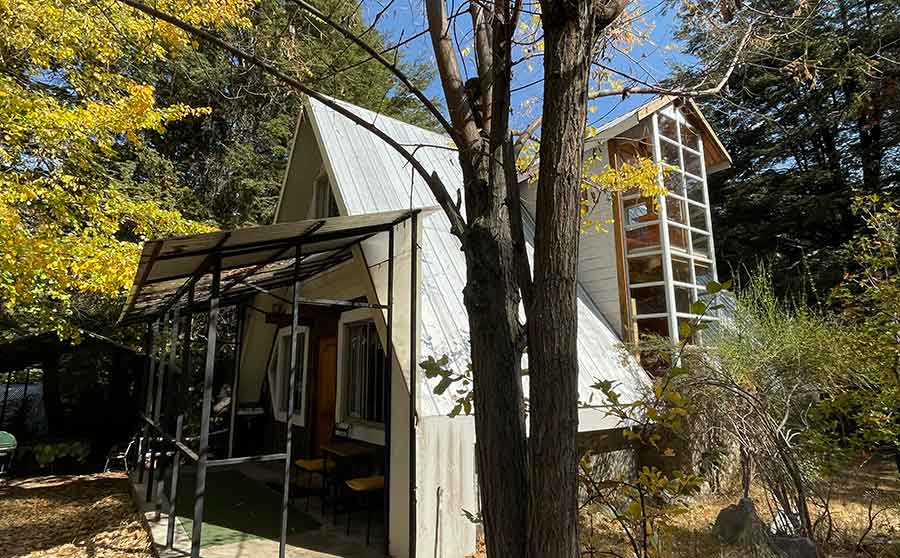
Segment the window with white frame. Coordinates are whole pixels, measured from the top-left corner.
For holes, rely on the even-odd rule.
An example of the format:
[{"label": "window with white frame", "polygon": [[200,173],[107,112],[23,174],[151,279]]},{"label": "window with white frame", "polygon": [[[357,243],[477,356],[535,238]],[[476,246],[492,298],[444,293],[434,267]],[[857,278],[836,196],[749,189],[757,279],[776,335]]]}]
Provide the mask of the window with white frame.
[{"label": "window with white frame", "polygon": [[384,394],[386,377],[385,370],[385,356],[374,323],[370,320],[352,322],[345,325],[345,338],[343,359],[344,407],[343,411],[346,419],[378,424],[384,424],[385,405]]},{"label": "window with white frame", "polygon": [[[692,312],[692,303],[705,295],[705,285],[716,278],[712,233],[710,220],[702,137],[680,110],[671,105],[652,116],[652,141],[654,160],[662,162],[660,180],[664,181],[669,193],[664,198],[648,199],[633,191],[621,196],[621,210],[627,272],[626,276],[633,317],[636,321],[639,334],[651,333],[679,341],[678,324],[697,318]],[[715,319],[712,315],[703,319]]]},{"label": "window with white frame", "polygon": [[[278,330],[268,367],[268,375],[273,407],[277,421],[286,422],[289,401],[291,372],[290,360],[291,342],[291,327],[285,327]],[[305,389],[307,378],[308,347],[309,329],[305,327],[298,327],[296,335],[297,343],[297,359],[298,367],[294,385],[294,404],[292,422],[301,425],[305,424]]]},{"label": "window with white frame", "polygon": [[314,202],[313,218],[324,218],[338,216],[339,212],[335,198],[327,174],[323,172],[315,181],[314,192]]}]

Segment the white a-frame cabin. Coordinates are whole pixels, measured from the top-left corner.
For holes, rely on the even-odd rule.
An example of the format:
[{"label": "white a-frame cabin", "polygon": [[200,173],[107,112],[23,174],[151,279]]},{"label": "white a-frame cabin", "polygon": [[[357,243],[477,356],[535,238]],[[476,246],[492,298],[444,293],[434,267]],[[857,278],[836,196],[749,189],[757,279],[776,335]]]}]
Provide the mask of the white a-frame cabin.
[{"label": "white a-frame cabin", "polygon": [[[466,516],[478,514],[474,418],[463,414],[451,417],[456,389],[435,393],[437,379],[430,379],[410,364],[447,355],[449,368],[463,374],[469,365],[469,344],[463,295],[466,273],[460,246],[426,185],[401,157],[373,134],[317,101],[307,98],[296,131],[275,220],[276,224],[421,209],[416,219],[405,219],[394,228],[392,300],[388,301],[388,239],[378,234],[353,245],[351,256],[302,281],[302,305],[298,330],[300,361],[293,417],[286,416],[291,324],[282,318],[290,311],[291,287],[256,295],[245,313],[238,394],[240,404],[268,407],[278,423],[294,425],[294,458],[318,456],[337,428],[354,441],[379,449],[388,486],[384,515],[388,554],[399,557],[461,558],[474,550],[477,526]],[[729,157],[695,104],[661,97],[603,127],[586,146],[604,166],[645,155],[678,169],[666,175],[671,194],[658,205],[633,192],[602,196],[589,218],[604,223],[615,220],[609,231],[584,233],[580,251],[578,301],[579,392],[581,400],[579,431],[587,435],[616,428],[618,423],[605,415],[603,397],[590,387],[599,380],[614,381],[624,401],[635,398],[648,384],[646,371],[621,346],[646,331],[678,338],[678,321],[690,318],[690,302],[704,295],[704,285],[716,276],[706,176],[729,165]],[[386,132],[401,144],[415,146],[415,156],[453,192],[463,184],[457,155],[447,137],[346,103],[340,105]],[[523,185],[526,231],[531,232],[535,188]],[[391,368],[385,365],[384,350],[388,326],[387,303],[392,301]],[[415,385],[410,398],[411,371]]]}]

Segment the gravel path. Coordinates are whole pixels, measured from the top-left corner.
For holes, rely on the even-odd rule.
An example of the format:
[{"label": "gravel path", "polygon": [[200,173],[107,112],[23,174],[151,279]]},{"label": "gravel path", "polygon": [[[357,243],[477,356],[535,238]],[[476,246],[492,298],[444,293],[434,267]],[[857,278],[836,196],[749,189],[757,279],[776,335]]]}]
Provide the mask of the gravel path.
[{"label": "gravel path", "polygon": [[0,556],[7,558],[21,557],[36,558],[50,557],[59,558],[151,558],[150,541],[141,524],[130,495],[127,480],[122,472],[90,475],[38,477],[0,481]]}]

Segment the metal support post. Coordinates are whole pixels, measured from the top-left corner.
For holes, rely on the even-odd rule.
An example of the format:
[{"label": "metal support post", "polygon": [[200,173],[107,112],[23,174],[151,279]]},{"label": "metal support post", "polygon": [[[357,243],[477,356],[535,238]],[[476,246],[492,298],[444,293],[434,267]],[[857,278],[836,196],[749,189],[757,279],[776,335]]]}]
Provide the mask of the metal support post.
[{"label": "metal support post", "polygon": [[[152,400],[153,384],[153,378],[155,373],[156,361],[155,355],[158,342],[160,324],[158,319],[153,326],[151,336],[150,350],[147,354],[148,361],[145,399],[144,416],[150,416],[150,412]],[[141,483],[144,479],[145,459],[148,443],[149,426],[145,423],[143,430],[143,435],[138,445],[138,482]]]},{"label": "metal support post", "polygon": [[[166,542],[166,547],[169,551],[173,549],[176,518],[176,510],[177,488],[179,477],[179,472],[181,459],[181,455],[179,450],[176,445],[174,452],[170,488],[167,529]],[[179,414],[176,419],[176,423],[175,438],[176,442],[181,442],[182,438],[183,419],[183,415]]]},{"label": "metal support post", "polygon": [[383,396],[384,408],[385,442],[384,450],[385,454],[384,473],[385,481],[383,493],[384,519],[385,530],[384,555],[390,556],[389,534],[390,502],[390,488],[391,478],[390,474],[391,454],[391,427],[392,411],[391,400],[392,394],[393,344],[392,340],[393,330],[393,293],[394,271],[395,229],[393,225],[389,231],[388,244],[388,262],[387,295],[386,299],[387,307],[386,330],[384,350],[385,358],[385,368],[386,376]]},{"label": "metal support post", "polygon": [[[163,317],[162,333],[158,345],[157,370],[155,386],[156,391],[152,406],[152,414],[148,414],[153,420],[155,424],[159,427],[160,408],[162,401],[162,395],[167,367],[167,362],[166,353],[168,340],[167,335],[170,331],[168,323],[169,316]],[[150,457],[148,476],[146,487],[146,502],[149,503],[153,501],[153,487],[156,480],[155,476],[156,468],[156,455],[159,449],[155,443],[155,435],[148,442],[147,446]],[[159,503],[157,502],[157,513],[158,511]]]},{"label": "metal support post", "polygon": [[219,305],[221,270],[221,260],[217,258],[213,263],[208,320],[207,343],[200,430],[199,449],[199,457],[197,465],[191,549],[191,558],[199,558],[204,505],[206,477],[209,448],[209,435],[216,350],[217,325],[219,310]]},{"label": "metal support post", "polygon": [[279,558],[285,558],[287,529],[288,525],[288,511],[290,495],[290,476],[292,461],[292,432],[293,428],[292,421],[293,417],[295,388],[297,380],[297,372],[299,367],[297,334],[299,325],[300,299],[300,267],[302,259],[302,244],[297,244],[295,252],[293,293],[290,356],[290,371],[288,401],[286,417],[286,437],[283,484],[281,530],[279,548]]},{"label": "metal support post", "polygon": [[244,327],[244,315],[245,313],[243,305],[238,305],[236,309],[237,317],[236,340],[234,352],[234,374],[231,393],[231,398],[228,445],[228,458],[233,457],[233,453],[235,437],[235,427],[238,404],[239,399],[238,394],[240,379],[243,335]]},{"label": "metal support post", "polygon": [[418,365],[417,360],[417,303],[418,299],[417,244],[417,231],[418,227],[417,214],[412,214],[410,221],[411,227],[410,266],[411,270],[410,283],[410,334],[409,393],[409,492],[409,558],[416,558],[416,521],[417,517],[416,502],[416,450],[417,446],[416,433],[416,414],[418,394],[416,369]]}]

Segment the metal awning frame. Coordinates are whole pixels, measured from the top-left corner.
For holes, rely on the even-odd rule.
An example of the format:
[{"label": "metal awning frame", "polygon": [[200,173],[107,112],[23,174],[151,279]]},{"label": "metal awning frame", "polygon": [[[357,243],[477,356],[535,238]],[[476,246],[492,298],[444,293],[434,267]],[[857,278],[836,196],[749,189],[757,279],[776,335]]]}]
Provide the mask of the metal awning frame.
[{"label": "metal awning frame", "polygon": [[[160,254],[162,243],[158,242],[149,252],[145,251],[137,276],[119,320],[122,325],[159,320],[175,306],[181,306],[183,312],[202,311],[208,308],[209,295],[186,306],[181,302],[191,289],[197,296],[209,291],[212,283],[212,268],[219,261],[220,280],[219,293],[221,306],[233,305],[258,293],[258,287],[270,289],[291,285],[296,272],[293,260],[298,257],[294,249],[299,244],[305,247],[299,257],[302,269],[299,276],[305,281],[352,258],[353,248],[381,233],[385,232],[421,213],[423,209],[409,209],[388,222],[349,227],[338,231],[318,232],[330,219],[313,220],[302,233],[288,237],[241,243],[230,243],[233,231],[226,231],[214,247]],[[148,278],[155,263],[178,259],[204,257],[203,261],[195,268],[184,273],[160,278]],[[157,296],[166,300],[147,311],[140,310],[141,296],[156,284],[185,280],[174,292],[164,291]],[[266,252],[275,252],[265,260],[247,265],[223,265],[223,261],[235,257]],[[348,241],[336,247],[320,245],[343,239]],[[254,281],[254,275],[271,274],[261,281]]]},{"label": "metal awning frame", "polygon": [[[300,297],[300,291],[304,280],[342,263],[352,256],[351,248],[379,233],[388,233],[387,304],[364,304],[370,308],[386,309],[385,369],[389,372],[382,393],[385,403],[385,472],[384,503],[385,523],[390,522],[391,390],[394,352],[392,340],[394,291],[395,227],[406,221],[411,221],[411,285],[417,285],[418,240],[416,234],[420,210],[410,210],[391,222],[348,229],[328,240],[354,239],[323,257],[303,252],[304,245],[327,220],[322,221],[297,237],[249,245],[222,246],[229,236],[225,235],[217,246],[200,254],[179,254],[183,257],[205,256],[203,262],[179,288],[153,313],[130,316],[154,261],[143,268],[145,273],[136,283],[119,323],[147,322],[145,349],[148,356],[143,392],[143,437],[137,439],[137,482],[143,482],[147,468],[146,501],[151,502],[155,493],[157,519],[161,517],[164,483],[156,471],[157,460],[171,454],[172,461],[168,500],[167,549],[173,549],[176,517],[175,506],[181,460],[188,459],[196,464],[196,483],[190,557],[199,558],[208,468],[235,466],[251,462],[284,461],[279,558],[285,558],[292,460],[293,424],[287,421],[284,453],[234,457],[233,452],[240,372],[240,349],[245,328],[245,303],[249,297],[262,293],[287,301],[269,290],[291,285],[291,349],[287,417],[293,416],[295,389],[299,369],[297,336],[301,304],[317,304],[354,307],[364,305],[358,302]],[[223,458],[210,459],[209,444],[219,309],[229,305],[238,305],[237,339],[228,434],[228,456]],[[190,370],[192,318],[198,312],[208,313],[199,443],[196,451],[185,443],[182,432],[187,405],[182,405],[178,395],[187,396],[186,371]],[[222,259],[238,251],[271,251],[274,247],[280,249],[272,259],[291,260],[281,273],[258,284],[246,280],[253,271],[223,287]],[[409,408],[410,493],[410,555],[415,556],[415,523],[416,379],[417,353],[416,348],[417,288],[410,290],[411,335]],[[209,275],[207,300],[196,301],[198,283]],[[227,296],[228,289],[238,284],[247,285],[246,290]],[[303,269],[304,263],[314,258],[314,273]],[[385,554],[389,554],[388,527],[385,531]],[[270,264],[266,262],[245,267],[261,267]],[[163,405],[170,402],[176,403],[164,411]],[[179,340],[182,345],[179,365],[178,352]]]}]

